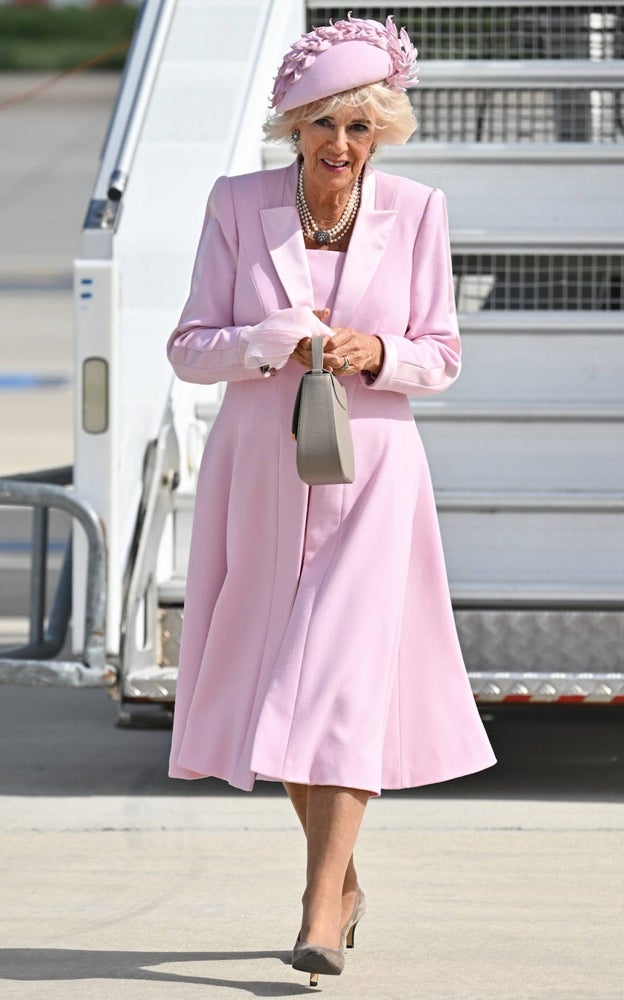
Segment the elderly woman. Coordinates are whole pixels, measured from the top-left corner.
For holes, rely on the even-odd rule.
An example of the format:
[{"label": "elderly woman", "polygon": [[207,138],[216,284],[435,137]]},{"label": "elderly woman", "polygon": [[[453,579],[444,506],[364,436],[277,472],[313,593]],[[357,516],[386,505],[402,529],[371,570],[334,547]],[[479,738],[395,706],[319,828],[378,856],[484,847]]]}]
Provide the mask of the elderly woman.
[{"label": "elderly woman", "polygon": [[[206,446],[197,488],[170,770],[178,778],[216,776],[249,791],[257,779],[283,782],[307,836],[307,875],[300,932],[293,955],[293,967],[312,973],[339,974],[365,904],[353,863],[353,850],[367,800],[382,790],[439,782],[489,766],[495,761],[474,703],[457,641],[427,464],[407,398],[444,391],[459,374],[460,358],[444,197],[440,191],[371,169],[370,160],[380,143],[404,143],[416,126],[405,90],[415,76],[415,53],[405,32],[388,23],[351,18],[304,34],[287,54],[276,78],[267,137],[292,141],[297,158],[286,168],[217,180],[209,199],[188,301],[168,346],[168,357],[181,380],[228,384]],[[314,333],[324,335],[324,367],[333,370],[347,389],[356,465],[354,484],[307,487],[298,477],[289,426],[301,373],[311,366],[310,338]]]}]

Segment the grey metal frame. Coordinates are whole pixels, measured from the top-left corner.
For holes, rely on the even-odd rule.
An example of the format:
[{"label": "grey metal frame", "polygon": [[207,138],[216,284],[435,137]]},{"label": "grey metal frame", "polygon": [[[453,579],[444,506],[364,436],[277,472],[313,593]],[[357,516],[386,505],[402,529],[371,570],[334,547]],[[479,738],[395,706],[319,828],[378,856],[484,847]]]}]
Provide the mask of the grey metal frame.
[{"label": "grey metal frame", "polygon": [[177,0],[145,0],[139,16],[111,120],[104,144],[104,151],[92,199],[88,208],[84,226],[87,233],[100,230],[108,238],[100,245],[110,247],[109,241],[119,222],[121,202],[129,175],[151,95],[163,48],[165,44]]},{"label": "grey metal frame", "polygon": [[[157,569],[160,545],[167,520],[173,509],[172,495],[179,482],[179,449],[171,411],[168,406],[157,440],[150,442],[146,455],[143,482],[143,495],[137,525],[126,595],[123,606],[122,638],[120,670],[120,701],[150,698],[156,701],[170,698],[169,688],[161,683],[162,669],[159,665],[159,635]],[[139,632],[143,632],[143,642],[138,641]]]},{"label": "grey metal frame", "polygon": [[587,59],[603,61],[622,55],[622,1],[580,3],[575,0],[497,0],[406,0],[391,4],[352,3],[346,4],[329,4],[320,0],[306,0],[308,28],[344,17],[350,9],[356,17],[384,20],[387,14],[394,14],[398,24],[406,27],[426,60],[528,60]]},{"label": "grey metal frame", "polygon": [[529,310],[544,311],[621,311],[624,307],[624,255],[620,252],[595,253],[589,247],[586,252],[571,253],[562,251],[525,252],[517,251],[484,252],[478,248],[473,252],[454,251],[453,256],[453,271],[458,310],[462,312]]},{"label": "grey metal frame", "polygon": [[601,87],[596,81],[582,85],[578,82],[575,88],[557,85],[529,86],[502,86],[453,86],[447,82],[442,86],[426,86],[412,90],[409,95],[420,126],[409,140],[417,145],[424,142],[489,143],[507,142],[516,143],[545,143],[582,142],[592,145],[614,145],[624,142],[624,92],[621,87]]},{"label": "grey metal frame", "polygon": [[[25,645],[10,649],[4,649],[2,654],[5,658],[26,659],[49,659],[58,654],[64,645],[71,613],[72,536],[70,532],[66,545],[62,567],[46,628],[45,621],[49,511],[47,507],[33,507],[30,582],[29,639]],[[50,483],[65,486],[71,485],[73,478],[73,467],[62,467],[17,475],[16,480],[29,482]]]},{"label": "grey metal frame", "polygon": [[[106,589],[106,549],[103,528],[98,516],[90,505],[79,500],[61,485],[15,478],[0,480],[0,506],[30,507],[34,510],[33,557],[31,594],[31,637],[28,645],[0,656],[0,683],[78,687],[112,686],[117,682],[117,669],[106,661],[105,636]],[[85,640],[81,660],[56,660],[48,658],[58,640],[67,594],[67,582],[71,577],[71,556],[66,555],[63,571],[64,577],[50,616],[47,639],[56,638],[56,643],[47,644],[43,634],[45,595],[44,577],[47,534],[47,516],[50,509],[62,510],[80,523],[86,535],[88,546],[85,611]]]}]

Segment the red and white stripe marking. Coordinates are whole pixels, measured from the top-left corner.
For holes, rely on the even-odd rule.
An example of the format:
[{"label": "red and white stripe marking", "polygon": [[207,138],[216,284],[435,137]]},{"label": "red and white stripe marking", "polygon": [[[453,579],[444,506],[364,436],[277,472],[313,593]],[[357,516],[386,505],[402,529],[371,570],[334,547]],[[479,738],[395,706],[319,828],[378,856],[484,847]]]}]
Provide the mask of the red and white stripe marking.
[{"label": "red and white stripe marking", "polygon": [[501,703],[620,704],[624,705],[624,674],[618,673],[550,674],[545,673],[497,672],[468,672],[475,700],[481,704]]}]

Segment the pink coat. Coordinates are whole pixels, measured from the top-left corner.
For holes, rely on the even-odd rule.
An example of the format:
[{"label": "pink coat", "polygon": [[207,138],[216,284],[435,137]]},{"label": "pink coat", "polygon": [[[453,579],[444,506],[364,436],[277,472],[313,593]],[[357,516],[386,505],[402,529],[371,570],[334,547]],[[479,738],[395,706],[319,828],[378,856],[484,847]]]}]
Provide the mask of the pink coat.
[{"label": "pink coat", "polygon": [[295,204],[296,166],[287,168],[219,180],[211,193],[188,300],[167,352],[178,377],[198,383],[228,382],[223,402],[206,445],[197,488],[170,768],[172,777],[217,776],[242,789],[252,789],[256,777],[381,791],[441,781],[489,766],[495,759],[476,710],[456,635],[427,462],[406,396],[440,392],[454,381],[460,369],[460,347],[454,303],[445,203],[441,191],[366,168],[361,203],[330,322],[381,337],[386,353],[378,377],[345,376],[357,464],[354,485],[307,487],[297,476],[289,423],[302,368],[290,359],[272,378],[249,366],[247,347],[257,325],[282,309],[270,322],[292,324],[295,341],[315,328],[312,283]]}]

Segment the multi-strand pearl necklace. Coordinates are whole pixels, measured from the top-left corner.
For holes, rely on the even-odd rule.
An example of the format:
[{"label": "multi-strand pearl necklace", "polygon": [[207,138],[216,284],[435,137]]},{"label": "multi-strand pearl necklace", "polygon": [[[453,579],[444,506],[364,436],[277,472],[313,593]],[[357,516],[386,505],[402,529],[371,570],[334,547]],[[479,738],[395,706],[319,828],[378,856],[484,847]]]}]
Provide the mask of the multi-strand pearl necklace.
[{"label": "multi-strand pearl necklace", "polygon": [[359,207],[361,195],[361,174],[359,175],[351,193],[348,203],[339,221],[329,229],[322,229],[316,224],[305,199],[303,184],[303,163],[299,169],[296,202],[296,206],[298,210],[305,238],[313,241],[320,245],[325,245],[338,242],[353,223]]}]

